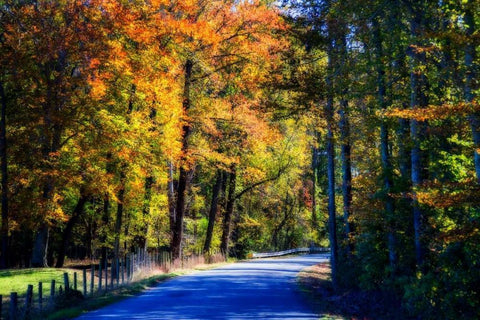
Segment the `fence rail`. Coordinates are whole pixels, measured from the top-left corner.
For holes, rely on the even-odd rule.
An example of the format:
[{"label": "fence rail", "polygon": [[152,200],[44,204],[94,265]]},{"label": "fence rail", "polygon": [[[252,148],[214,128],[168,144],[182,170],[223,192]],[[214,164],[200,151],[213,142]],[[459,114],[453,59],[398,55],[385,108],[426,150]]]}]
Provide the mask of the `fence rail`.
[{"label": "fence rail", "polygon": [[253,253],[252,258],[260,258],[275,257],[282,256],[290,254],[306,253],[310,254],[317,253],[325,253],[330,251],[330,249],[329,248],[317,247],[311,247],[309,248],[298,248],[281,251],[273,252],[257,253]]}]

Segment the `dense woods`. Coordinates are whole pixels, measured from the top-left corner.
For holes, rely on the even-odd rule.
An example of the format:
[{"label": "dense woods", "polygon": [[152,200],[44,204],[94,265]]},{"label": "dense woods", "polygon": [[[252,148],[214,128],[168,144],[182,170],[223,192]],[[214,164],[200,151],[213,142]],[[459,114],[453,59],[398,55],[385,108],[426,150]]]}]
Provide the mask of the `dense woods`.
[{"label": "dense woods", "polygon": [[170,251],[175,258],[201,252],[207,255],[218,252],[242,258],[252,251],[277,250],[313,245],[331,246],[332,282],[336,288],[354,286],[366,290],[389,290],[400,297],[406,313],[428,319],[479,318],[480,254],[480,113],[478,98],[480,3],[476,1],[353,0],[269,1],[192,0],[120,1],[116,0],[64,1],[0,1],[0,75],[1,267],[63,266],[67,259],[102,259],[140,250]]}]

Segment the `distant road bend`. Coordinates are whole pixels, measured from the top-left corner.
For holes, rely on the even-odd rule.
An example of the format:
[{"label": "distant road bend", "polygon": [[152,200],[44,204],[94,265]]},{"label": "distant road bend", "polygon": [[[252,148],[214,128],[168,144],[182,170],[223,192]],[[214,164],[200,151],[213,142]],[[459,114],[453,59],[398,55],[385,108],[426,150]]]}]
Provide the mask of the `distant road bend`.
[{"label": "distant road bend", "polygon": [[167,281],[137,297],[132,297],[93,312],[86,313],[77,319],[214,319],[318,319],[317,315],[312,311],[303,299],[296,285],[296,275],[303,268],[328,260],[328,254],[316,254],[292,257],[283,259],[263,259],[232,264],[219,268],[183,276]]}]

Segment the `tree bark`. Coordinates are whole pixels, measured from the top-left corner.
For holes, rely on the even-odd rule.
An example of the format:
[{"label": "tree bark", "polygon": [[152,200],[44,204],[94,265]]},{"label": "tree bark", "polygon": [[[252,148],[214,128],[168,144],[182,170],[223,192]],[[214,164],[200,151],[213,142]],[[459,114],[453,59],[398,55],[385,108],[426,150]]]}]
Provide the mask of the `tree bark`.
[{"label": "tree bark", "polygon": [[214,226],[218,210],[218,201],[220,192],[222,187],[223,175],[223,171],[217,170],[216,178],[215,179],[215,183],[212,192],[212,200],[210,209],[209,213],[207,231],[203,251],[207,255],[210,251],[211,243],[213,235]]},{"label": "tree bark", "polygon": [[8,262],[9,252],[9,223],[8,200],[8,174],[7,151],[6,126],[6,113],[7,103],[3,83],[0,82],[1,115],[0,116],[0,157],[1,165],[0,163],[1,171],[1,189],[2,187],[1,200],[2,221],[1,228],[1,242],[0,269],[8,268],[9,264]]},{"label": "tree bark", "polygon": [[[476,88],[475,83],[476,79],[476,75],[475,71],[476,67],[475,63],[476,59],[476,47],[474,39],[475,27],[474,13],[473,9],[474,5],[474,0],[468,0],[464,17],[467,27],[466,34],[467,44],[465,47],[465,66],[466,70],[464,92],[465,103],[472,103],[476,97],[474,91]],[[474,160],[477,182],[480,185],[480,116],[478,112],[470,114],[469,119],[471,127],[474,145]]]},{"label": "tree bark", "polygon": [[175,191],[174,170],[173,165],[171,161],[168,161],[167,166],[168,164],[168,171],[169,177],[167,187],[167,192],[169,212],[170,241],[172,242],[173,240],[173,236],[175,228],[176,216],[176,200]]},{"label": "tree bark", "polygon": [[80,197],[69,220],[68,221],[66,226],[62,234],[62,238],[55,267],[58,268],[62,268],[64,264],[65,260],[66,250],[70,241],[73,229],[75,225],[78,221],[83,213],[85,204],[87,202],[88,198],[83,187],[80,191]]},{"label": "tree bark", "polygon": [[[345,228],[345,233],[348,243],[350,243],[349,237],[353,231],[353,227],[350,222],[351,209],[352,205],[352,179],[351,156],[350,131],[350,126],[348,112],[348,101],[343,98],[340,102],[340,110],[339,108],[340,122],[339,127],[341,134],[341,149],[342,171],[342,184],[343,206],[343,212]],[[348,245],[348,250],[350,254],[353,249],[351,245]]]},{"label": "tree bark", "polygon": [[312,229],[313,229],[315,233],[318,229],[317,206],[317,190],[316,186],[317,182],[318,160],[318,148],[314,147],[312,149],[312,206],[311,219]]},{"label": "tree bark", "polygon": [[126,173],[127,167],[124,163],[120,170],[120,188],[117,195],[117,199],[118,199],[116,216],[114,232],[115,236],[114,243],[114,257],[119,259],[120,253],[120,238],[123,216],[123,209],[125,193]]},{"label": "tree bark", "polygon": [[150,175],[145,178],[145,187],[144,202],[142,210],[142,219],[143,217],[141,232],[142,230],[141,241],[140,245],[142,250],[146,251],[148,246],[148,240],[149,224],[148,219],[150,210],[152,195],[152,187],[154,183],[154,177]]},{"label": "tree bark", "polygon": [[327,173],[328,185],[327,189],[328,195],[328,224],[330,248],[331,252],[330,256],[331,270],[331,277],[334,288],[337,288],[338,282],[337,273],[338,265],[338,252],[337,233],[336,216],[335,193],[335,161],[334,138],[334,103],[332,79],[333,73],[332,71],[333,67],[333,48],[332,39],[329,39],[328,50],[327,48],[328,60],[328,69],[326,82],[327,86],[327,102],[325,108],[325,112],[327,123],[326,147],[327,155]]},{"label": "tree bark", "polygon": [[[109,224],[110,218],[110,196],[107,191],[104,195],[103,206],[102,221],[104,229],[99,238],[102,245],[101,250],[101,262],[100,260],[101,265],[105,265],[107,258],[107,253],[108,247],[106,243],[107,241],[107,234],[108,230],[107,229]],[[112,157],[111,151],[106,154],[106,171],[107,175],[113,174],[113,164],[111,163]]]},{"label": "tree bark", "polygon": [[220,249],[222,253],[226,256],[228,256],[229,241],[230,237],[231,227],[231,223],[233,215],[234,207],[234,203],[236,199],[235,193],[236,187],[236,167],[232,165],[231,171],[229,175],[228,194],[227,203],[223,222],[223,226],[221,242]]},{"label": "tree bark", "polygon": [[[426,176],[425,172],[426,166],[425,156],[424,152],[421,148],[421,144],[425,139],[426,123],[412,118],[410,125],[410,130],[412,142],[411,157],[411,176],[413,191],[413,214],[414,236],[415,253],[417,266],[421,269],[424,263],[424,259],[426,251],[423,237],[424,229],[424,213],[419,204],[416,198],[416,188],[420,186],[424,181]],[[428,85],[426,75],[418,69],[426,64],[426,54],[416,49],[416,47],[421,47],[422,43],[418,40],[421,36],[421,30],[423,21],[422,12],[419,8],[416,8],[410,21],[411,35],[417,42],[415,46],[411,46],[410,51],[412,62],[410,77],[411,85],[411,100],[410,104],[411,108],[423,108],[428,106],[428,98],[426,94],[428,91]]]},{"label": "tree bark", "polygon": [[[391,195],[393,185],[391,157],[389,149],[390,143],[388,121],[382,117],[380,127],[380,151],[382,167],[384,203],[385,217],[387,229],[387,243],[389,260],[389,264],[393,275],[397,267],[397,259],[396,244],[397,240],[396,231],[394,220],[394,213],[395,209],[394,200]],[[381,110],[385,111],[387,107],[386,100],[385,72],[382,60],[383,54],[382,41],[379,24],[377,19],[373,19],[372,24],[376,55],[377,83],[377,100]]]},{"label": "tree bark", "polygon": [[[190,169],[187,163],[187,155],[189,148],[189,139],[192,129],[190,123],[185,123],[182,129],[183,133],[182,134],[182,164],[180,168],[178,184],[176,196],[175,221],[171,245],[172,257],[176,259],[180,258],[182,250],[181,245],[183,234],[183,223],[185,212],[185,204],[186,190],[188,189],[190,173]],[[190,91],[193,63],[189,58],[185,65],[185,80],[183,96],[183,109],[186,117],[191,106],[190,95]]]}]

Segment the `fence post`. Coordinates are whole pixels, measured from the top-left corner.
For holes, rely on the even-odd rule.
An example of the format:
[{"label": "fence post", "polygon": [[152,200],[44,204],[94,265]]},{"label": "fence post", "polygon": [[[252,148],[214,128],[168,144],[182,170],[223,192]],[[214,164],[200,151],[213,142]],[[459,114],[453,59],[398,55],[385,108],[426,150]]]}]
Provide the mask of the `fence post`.
[{"label": "fence post", "polygon": [[53,305],[55,296],[55,280],[52,280],[51,282],[50,295],[50,299],[49,303],[52,305]]},{"label": "fence post", "polygon": [[33,285],[28,285],[27,290],[26,298],[25,303],[25,311],[24,318],[29,320],[31,311],[32,306],[33,290]]},{"label": "fence post", "polygon": [[74,272],[74,290],[77,290],[77,272]]},{"label": "fence post", "polygon": [[87,295],[87,270],[85,269],[83,269],[83,294],[85,298]]},{"label": "fence post", "polygon": [[42,282],[39,282],[38,285],[38,299],[40,312],[42,312],[43,306],[43,286]]},{"label": "fence post", "polygon": [[11,292],[10,296],[10,300],[9,319],[11,320],[15,320],[17,319],[18,301],[18,297],[16,292]]},{"label": "fence post", "polygon": [[68,292],[70,288],[69,281],[69,277],[68,273],[64,273],[64,283],[65,293],[67,293]]},{"label": "fence post", "polygon": [[94,278],[95,266],[93,263],[91,266],[91,273],[90,290],[90,295],[93,295],[94,293]]}]

